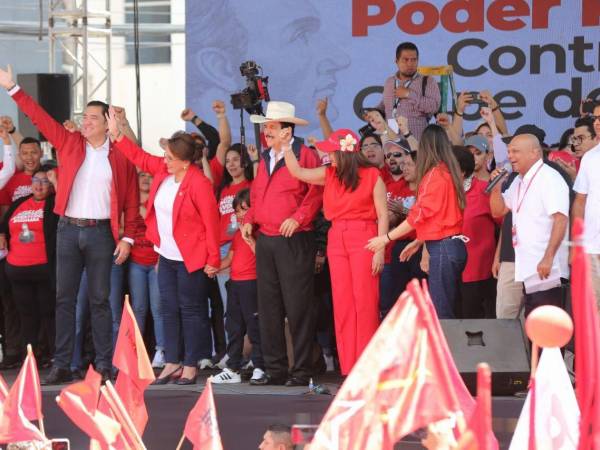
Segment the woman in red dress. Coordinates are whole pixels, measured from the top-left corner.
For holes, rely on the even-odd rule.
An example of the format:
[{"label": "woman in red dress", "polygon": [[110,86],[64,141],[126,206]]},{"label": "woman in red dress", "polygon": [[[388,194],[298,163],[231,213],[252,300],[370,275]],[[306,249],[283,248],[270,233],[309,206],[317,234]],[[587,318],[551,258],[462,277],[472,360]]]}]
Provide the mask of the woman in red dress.
[{"label": "woman in red dress", "polygon": [[331,167],[301,168],[290,147],[284,149],[285,161],[289,172],[295,177],[305,182],[324,186],[323,203],[325,217],[333,223],[328,234],[327,254],[331,273],[336,337],[342,375],[348,374],[378,327],[379,275],[383,268],[384,260],[384,249],[373,254],[364,248],[370,238],[388,233],[388,219],[386,203],[386,190],[378,168],[371,164],[360,151],[359,139],[351,130],[341,129],[332,133],[327,141],[317,142],[316,147],[322,151],[332,153],[332,163]]}]

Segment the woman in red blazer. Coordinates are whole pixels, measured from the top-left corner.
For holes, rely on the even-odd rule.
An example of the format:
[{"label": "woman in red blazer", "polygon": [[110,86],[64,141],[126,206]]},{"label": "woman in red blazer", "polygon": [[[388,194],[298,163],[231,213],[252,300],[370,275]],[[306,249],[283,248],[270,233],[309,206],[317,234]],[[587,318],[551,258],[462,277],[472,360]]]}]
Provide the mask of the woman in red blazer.
[{"label": "woman in red blazer", "polygon": [[[172,378],[178,378],[174,383],[182,385],[195,383],[198,360],[212,357],[212,341],[208,302],[208,276],[213,277],[220,266],[218,210],[211,183],[194,163],[200,152],[192,137],[184,133],[178,134],[169,139],[164,158],[151,155],[124,136],[119,129],[112,107],[109,116],[109,131],[115,148],[140,169],[154,176],[150,190],[145,221],[147,226],[146,237],[152,242],[159,257],[158,279],[165,332],[165,355],[166,365],[154,384],[166,384]],[[183,369],[179,364],[183,352]],[[184,348],[180,353],[181,340]]]}]

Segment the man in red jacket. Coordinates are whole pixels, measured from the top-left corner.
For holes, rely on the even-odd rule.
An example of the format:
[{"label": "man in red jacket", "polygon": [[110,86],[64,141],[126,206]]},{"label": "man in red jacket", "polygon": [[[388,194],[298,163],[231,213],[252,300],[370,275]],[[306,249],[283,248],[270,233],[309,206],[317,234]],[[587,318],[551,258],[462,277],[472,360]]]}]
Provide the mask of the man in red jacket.
[{"label": "man in red jacket", "polygon": [[[118,152],[112,150],[107,134],[107,119],[108,105],[97,101],[90,102],[84,112],[81,131],[70,132],[57,122],[13,81],[10,65],[7,71],[0,69],[0,86],[6,89],[18,106],[56,149],[60,167],[54,213],[60,215],[57,236],[57,269],[56,334],[54,366],[42,384],[55,384],[71,381],[70,364],[74,345],[76,300],[82,271],[86,269],[88,280],[88,295],[92,319],[92,333],[96,356],[96,370],[100,371],[104,379],[111,378],[112,362],[112,316],[109,303],[110,275],[114,255],[116,264],[122,264],[128,256],[136,229],[136,218],[139,206],[139,192],[135,167]],[[124,215],[124,236],[119,240],[119,226]]]},{"label": "man in red jacket", "polygon": [[[264,137],[269,148],[262,152],[258,170],[251,189],[251,207],[246,214],[241,234],[249,241],[257,225],[256,258],[259,323],[262,348],[267,376],[260,380],[251,380],[251,384],[285,384],[289,386],[307,385],[312,374],[312,363],[311,356],[316,329],[316,306],[313,285],[316,243],[312,228],[312,222],[322,205],[322,187],[307,184],[292,177],[285,164],[282,148],[289,142],[301,166],[311,168],[317,167],[320,163],[316,152],[303,145],[300,138],[293,137],[295,125],[308,125],[307,121],[295,117],[295,106],[285,102],[269,102],[264,116],[252,115],[250,121],[263,124]],[[284,321],[287,317],[293,344],[294,364],[288,373],[288,363],[284,330]]]}]

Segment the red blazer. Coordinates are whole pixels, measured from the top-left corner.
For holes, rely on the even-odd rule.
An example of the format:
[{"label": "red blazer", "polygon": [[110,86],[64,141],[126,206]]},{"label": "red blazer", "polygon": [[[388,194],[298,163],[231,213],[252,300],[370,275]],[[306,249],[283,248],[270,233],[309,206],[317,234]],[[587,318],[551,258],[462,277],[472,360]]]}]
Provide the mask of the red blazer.
[{"label": "red blazer", "polygon": [[[25,113],[39,130],[56,149],[60,167],[54,212],[59,215],[64,216],[75,177],[85,158],[86,152],[86,139],[78,132],[71,133],[55,120],[21,88],[12,97],[21,111]],[[119,228],[121,215],[124,214],[124,232],[123,237],[134,238],[136,233],[135,219],[139,212],[139,187],[135,167],[122,155],[114,151],[111,144],[108,158],[112,171],[111,206],[111,228],[115,241],[119,241]]]},{"label": "red blazer", "polygon": [[[270,157],[270,149],[263,151],[258,171],[251,188],[251,207],[247,212],[244,218],[244,223],[257,224],[261,233],[271,236],[280,236],[279,229],[283,221],[292,216],[299,224],[297,231],[305,231],[312,230],[312,222],[322,206],[323,187],[305,183],[293,177],[288,170],[283,159],[276,163],[273,174],[268,173]],[[301,167],[314,168],[320,166],[319,158],[315,151],[301,144],[297,138],[291,146]]]},{"label": "red blazer", "polygon": [[[191,163],[181,184],[173,206],[173,236],[182,255],[186,269],[191,272],[201,269],[208,264],[217,269],[220,265],[220,252],[219,243],[220,235],[218,210],[211,183],[196,165]],[[163,158],[151,155],[132,142],[125,136],[121,141],[113,143],[116,149],[143,171],[153,175],[153,180],[149,194],[145,221],[147,227],[146,236],[155,246],[160,247],[160,239],[154,205],[154,201],[159,187],[164,180],[169,175]]]}]

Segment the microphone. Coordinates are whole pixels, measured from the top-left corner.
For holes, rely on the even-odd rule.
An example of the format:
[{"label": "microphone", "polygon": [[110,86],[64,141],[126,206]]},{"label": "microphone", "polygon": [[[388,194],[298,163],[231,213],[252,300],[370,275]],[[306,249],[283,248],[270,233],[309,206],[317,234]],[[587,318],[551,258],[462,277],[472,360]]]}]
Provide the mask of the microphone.
[{"label": "microphone", "polygon": [[506,168],[502,168],[499,173],[496,177],[489,181],[488,185],[485,189],[484,191],[486,194],[490,194],[494,187],[506,176],[508,172]]}]

